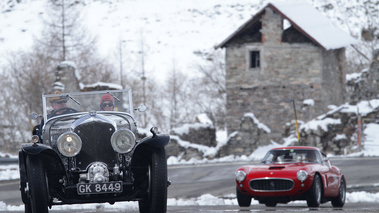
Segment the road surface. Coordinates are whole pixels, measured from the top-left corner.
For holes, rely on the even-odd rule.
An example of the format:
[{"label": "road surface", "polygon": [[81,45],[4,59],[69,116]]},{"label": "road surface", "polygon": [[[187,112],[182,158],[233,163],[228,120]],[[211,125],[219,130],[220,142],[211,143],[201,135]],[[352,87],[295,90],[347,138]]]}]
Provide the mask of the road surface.
[{"label": "road surface", "polygon": [[[173,166],[169,166],[168,171],[172,184],[168,189],[168,197],[177,199],[196,198],[204,194],[210,194],[220,198],[227,197],[235,193],[234,173],[238,167],[247,164],[246,162],[236,162],[232,163],[223,163],[195,165]],[[304,204],[295,203],[293,204],[279,204],[274,208],[265,207],[265,205],[254,205],[248,208],[241,208],[238,206],[168,206],[168,212],[224,212],[245,212],[268,211],[287,212],[308,211],[317,210],[321,212],[337,211],[342,212],[375,212],[379,211],[379,203],[360,203],[346,204],[343,209],[336,208],[332,208],[330,202],[323,204],[318,208],[307,208],[305,201]],[[374,193],[379,192],[379,188],[372,185],[379,183],[379,174],[378,169],[379,157],[365,158],[337,158],[331,159],[333,164],[342,169],[346,177],[348,187],[347,192],[358,191],[366,191]],[[0,183],[0,200],[9,205],[22,205],[18,188],[18,181],[6,181]],[[139,212],[137,211],[124,211],[127,212]],[[49,211],[52,212],[63,212],[61,211]],[[87,212],[82,210],[77,212]],[[95,212],[103,212],[98,210]]]}]

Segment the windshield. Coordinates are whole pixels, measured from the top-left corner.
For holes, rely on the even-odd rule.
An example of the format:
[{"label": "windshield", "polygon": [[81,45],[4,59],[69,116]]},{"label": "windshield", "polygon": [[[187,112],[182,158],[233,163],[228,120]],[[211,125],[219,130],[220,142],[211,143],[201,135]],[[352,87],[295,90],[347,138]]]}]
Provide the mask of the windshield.
[{"label": "windshield", "polygon": [[133,116],[132,96],[130,88],[125,90],[108,90],[102,91],[80,92],[67,93],[47,94],[42,94],[43,108],[43,114],[45,121],[51,117],[63,114],[68,114],[80,112],[101,111],[116,111],[129,113]]},{"label": "windshield", "polygon": [[286,150],[270,150],[263,159],[262,162],[264,164],[279,163],[292,163],[296,162],[313,163],[321,163],[321,157],[318,151],[317,150],[299,149],[290,149]]}]

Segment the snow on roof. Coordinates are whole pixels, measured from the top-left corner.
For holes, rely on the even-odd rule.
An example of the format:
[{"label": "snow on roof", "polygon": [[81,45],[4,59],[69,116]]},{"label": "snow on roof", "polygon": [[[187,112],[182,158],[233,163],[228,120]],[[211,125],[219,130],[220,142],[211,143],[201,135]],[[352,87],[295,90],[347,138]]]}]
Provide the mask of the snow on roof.
[{"label": "snow on roof", "polygon": [[113,83],[97,82],[97,83],[85,85],[84,84],[80,84],[80,89],[83,90],[84,88],[88,88],[103,87],[111,88],[120,90],[123,89],[121,85]]},{"label": "snow on roof", "polygon": [[324,48],[328,50],[341,48],[358,42],[346,32],[341,29],[337,27],[332,25],[331,21],[325,16],[315,9],[311,4],[306,1],[302,0],[291,0],[293,1],[279,2],[273,2],[272,5],[278,9],[285,16],[292,25],[296,25],[304,31],[307,35],[315,40]]},{"label": "snow on roof", "polygon": [[314,8],[309,2],[302,0],[289,0],[285,1],[276,1],[268,4],[230,36],[215,48],[222,47],[236,35],[258,17],[268,7],[272,9],[290,22],[293,27],[326,50],[342,48],[358,42],[357,40],[341,29],[333,25],[330,20]]}]

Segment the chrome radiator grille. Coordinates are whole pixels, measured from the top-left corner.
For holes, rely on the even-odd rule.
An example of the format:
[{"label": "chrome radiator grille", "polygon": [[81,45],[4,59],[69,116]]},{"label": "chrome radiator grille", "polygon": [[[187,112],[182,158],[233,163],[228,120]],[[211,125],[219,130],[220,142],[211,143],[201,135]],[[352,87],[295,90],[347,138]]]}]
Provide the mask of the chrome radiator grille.
[{"label": "chrome radiator grille", "polygon": [[109,166],[113,166],[117,162],[116,155],[110,143],[111,137],[115,130],[112,124],[104,122],[94,121],[92,122],[88,122],[81,124],[74,129],[74,132],[78,134],[82,141],[82,149],[76,157],[76,162],[77,166],[81,169],[85,169],[90,163],[98,161],[106,163]]}]

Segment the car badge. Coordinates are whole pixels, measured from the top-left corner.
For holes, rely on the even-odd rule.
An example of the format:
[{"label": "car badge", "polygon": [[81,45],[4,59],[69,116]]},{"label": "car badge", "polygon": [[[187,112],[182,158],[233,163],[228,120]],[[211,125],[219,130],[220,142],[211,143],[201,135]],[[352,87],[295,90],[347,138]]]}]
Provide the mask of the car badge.
[{"label": "car badge", "polygon": [[273,172],[269,173],[272,175],[273,175]]}]

